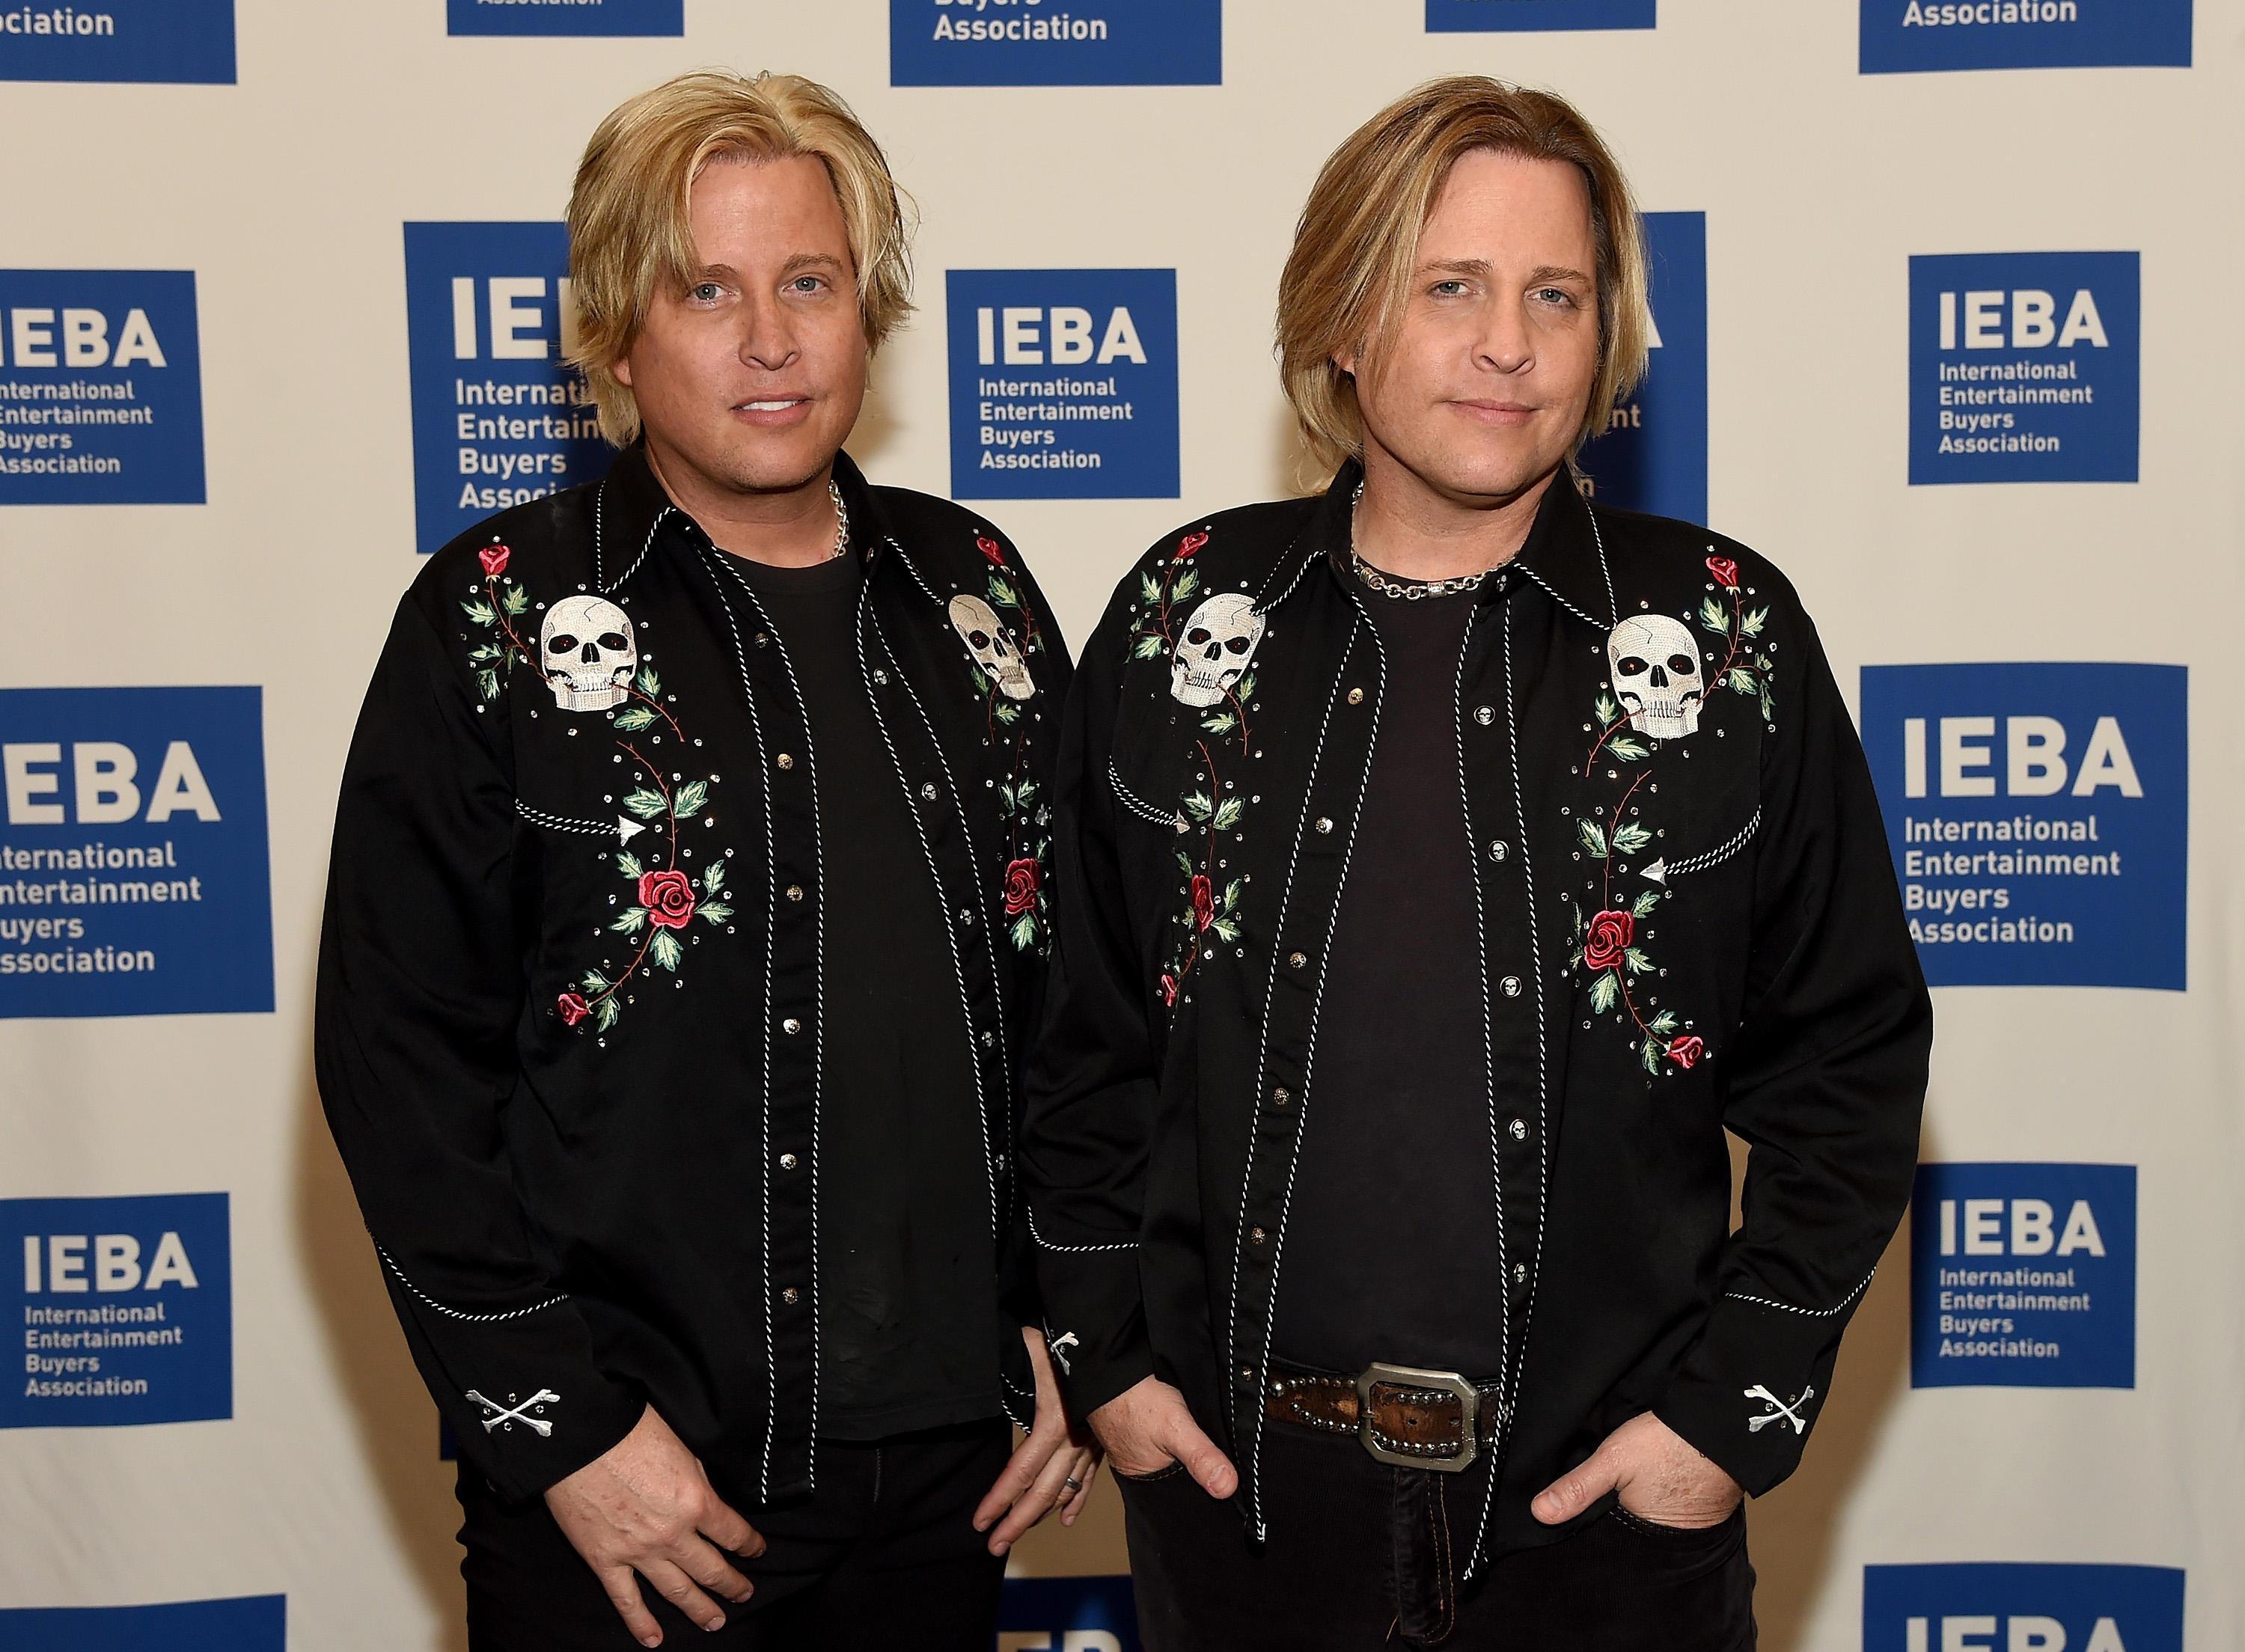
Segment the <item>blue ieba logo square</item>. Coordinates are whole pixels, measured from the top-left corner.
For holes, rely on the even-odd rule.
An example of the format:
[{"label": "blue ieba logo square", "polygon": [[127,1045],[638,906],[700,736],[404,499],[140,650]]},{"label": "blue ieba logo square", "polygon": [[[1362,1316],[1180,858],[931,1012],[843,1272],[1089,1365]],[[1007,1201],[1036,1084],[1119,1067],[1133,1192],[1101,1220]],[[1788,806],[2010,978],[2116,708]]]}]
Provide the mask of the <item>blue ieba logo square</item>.
[{"label": "blue ieba logo square", "polygon": [[614,452],[599,434],[596,407],[581,375],[562,360],[573,332],[566,229],[560,223],[406,223],[404,233],[417,548],[428,555],[495,511],[604,476]]},{"label": "blue ieba logo square", "polygon": [[0,80],[84,82],[232,84],[236,78],[234,0],[95,0],[90,4],[6,3],[0,10]]},{"label": "blue ieba logo square", "polygon": [[1917,1172],[1912,1209],[1912,1386],[2134,1387],[2137,1173],[2133,1166],[2033,1163],[1923,1164]]},{"label": "blue ieba logo square", "polygon": [[190,271],[6,270],[0,276],[0,504],[203,504],[206,497],[195,277]]},{"label": "blue ieba logo square", "polygon": [[131,1197],[0,1201],[0,1242],[17,1306],[8,1319],[22,1334],[21,1381],[0,1385],[0,1427],[125,1425],[229,1418],[232,1414],[230,1243],[227,1195],[215,1193]]},{"label": "blue ieba logo square", "polygon": [[286,1652],[286,1596],[268,1595],[190,1602],[126,1606],[0,1609],[0,1652]]},{"label": "blue ieba logo square", "polygon": [[1909,261],[1909,484],[1914,484],[2037,482],[2133,482],[2137,481],[2140,388],[2140,254],[2121,252],[1914,255]]},{"label": "blue ieba logo square", "polygon": [[1864,73],[2101,66],[2190,66],[2192,60],[2192,0],[1860,0],[1859,70]]},{"label": "blue ieba logo square", "polygon": [[1426,0],[1426,31],[1430,32],[1529,31],[1613,30],[1649,30],[1656,27],[1657,0]]},{"label": "blue ieba logo square", "polygon": [[1606,430],[1587,447],[1579,461],[1585,494],[1598,503],[1704,525],[1707,515],[1707,366],[1706,214],[1696,211],[1645,213],[1654,334],[1645,378],[1612,413]]},{"label": "blue ieba logo square", "polygon": [[1177,498],[1180,491],[1176,281],[1174,270],[949,271],[946,282],[953,497],[960,498]]},{"label": "blue ieba logo square", "polygon": [[4,830],[0,830],[0,1018],[273,1011],[274,994],[261,688],[231,687],[0,689],[0,776],[4,778]]},{"label": "blue ieba logo square", "polygon": [[675,37],[683,35],[683,0],[447,0],[448,34],[455,36]]},{"label": "blue ieba logo square", "polygon": [[889,0],[892,85],[902,86],[1219,85],[1222,79],[1222,0]]},{"label": "blue ieba logo square", "polygon": [[1139,1652],[1141,1644],[1130,1577],[1124,1575],[1095,1575],[1068,1578],[1007,1579],[1004,1585],[997,1621],[1000,1644],[1032,1652]]},{"label": "blue ieba logo square", "polygon": [[2182,1652],[2185,1574],[2181,1569],[2139,1566],[1987,1563],[1868,1566],[1864,1568],[1862,1652]]},{"label": "blue ieba logo square", "polygon": [[1919,958],[1930,985],[2116,986],[2185,990],[2188,798],[2187,668],[2174,665],[2031,663],[1863,667],[1862,675],[1862,732]]}]

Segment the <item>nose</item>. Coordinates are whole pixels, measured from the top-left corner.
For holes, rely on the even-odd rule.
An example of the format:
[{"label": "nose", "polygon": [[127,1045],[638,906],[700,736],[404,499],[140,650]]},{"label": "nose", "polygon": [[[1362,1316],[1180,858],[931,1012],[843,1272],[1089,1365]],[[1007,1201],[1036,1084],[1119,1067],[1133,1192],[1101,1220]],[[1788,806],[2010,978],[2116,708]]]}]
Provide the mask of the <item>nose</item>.
[{"label": "nose", "polygon": [[600,651],[596,642],[589,641],[584,644],[580,651],[580,663],[588,664],[599,663]]},{"label": "nose", "polygon": [[1652,667],[1649,682],[1652,687],[1663,689],[1670,685],[1670,679],[1661,666],[1656,664]]}]

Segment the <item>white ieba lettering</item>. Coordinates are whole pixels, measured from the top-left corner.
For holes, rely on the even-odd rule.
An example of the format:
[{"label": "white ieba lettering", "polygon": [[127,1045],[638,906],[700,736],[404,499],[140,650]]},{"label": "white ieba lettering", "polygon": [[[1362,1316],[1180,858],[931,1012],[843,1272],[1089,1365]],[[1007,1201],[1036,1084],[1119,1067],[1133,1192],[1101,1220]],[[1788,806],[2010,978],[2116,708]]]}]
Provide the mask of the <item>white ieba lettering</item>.
[{"label": "white ieba lettering", "polygon": [[[74,816],[78,823],[112,823],[135,818],[143,797],[136,781],[138,759],[129,746],[115,741],[82,741],[71,747],[75,783]],[[43,800],[61,795],[61,775],[51,771],[63,762],[60,742],[11,742],[0,747],[0,777],[3,777],[9,825],[62,825],[66,820],[64,803]],[[161,823],[183,812],[208,823],[220,821],[223,816],[188,741],[168,742],[155,782],[149,789],[146,822]]]},{"label": "white ieba lettering", "polygon": [[[2056,322],[2056,295],[2044,289],[1969,290],[1962,293],[1962,347],[1966,349],[2071,348],[2085,343],[2099,349],[2109,348],[2109,340],[2092,290],[2083,288],[2074,292],[2063,324]],[[1938,295],[1939,349],[1945,352],[1959,349],[1959,294],[1945,290]],[[2004,317],[2007,296],[2009,303],[2008,336]]]},{"label": "white ieba lettering", "polygon": [[[2048,796],[2066,789],[2068,734],[2060,720],[2038,714],[2005,718],[2005,796]],[[1938,718],[1939,795],[1945,797],[1994,796],[1997,789],[1993,745],[1997,720],[1985,715]],[[2072,796],[2089,798],[2108,786],[2127,798],[2143,798],[2145,790],[2118,718],[2106,714],[2097,717],[2072,779]],[[1928,718],[1903,719],[1903,776],[1906,798],[1928,796]]]},{"label": "white ieba lettering", "polygon": [[[2045,1615],[2017,1615],[2005,1620],[2001,1652],[2068,1652],[2067,1634],[2061,1622]],[[1998,1621],[1993,1615],[1944,1616],[1940,1619],[1940,1652],[1998,1652],[1998,1643],[1992,1639],[1998,1632]],[[2098,1618],[2089,1639],[2080,1652],[2128,1652],[2113,1616]],[[1905,1621],[1905,1652],[1933,1652],[1930,1634],[1931,1619],[1913,1615]]]},{"label": "white ieba lettering", "polygon": [[118,368],[137,364],[164,369],[168,362],[145,308],[129,308],[119,329],[112,355],[108,316],[97,308],[64,307],[58,311],[51,307],[17,307],[9,311],[3,364],[23,369],[71,367],[75,369]]},{"label": "white ieba lettering", "polygon": [[977,313],[978,364],[1028,366],[1046,364],[1048,342],[1054,364],[1109,363],[1122,359],[1144,366],[1149,358],[1128,307],[1114,306],[1095,349],[1092,335],[1095,318],[1091,311],[1074,307],[979,307]]},{"label": "white ieba lettering", "polygon": [[26,1295],[114,1293],[135,1290],[155,1291],[166,1285],[199,1290],[199,1281],[180,1234],[166,1229],[157,1242],[152,1259],[143,1269],[141,1240],[127,1233],[23,1236],[24,1286]]},{"label": "white ieba lettering", "polygon": [[[2037,1199],[1967,1198],[1962,1202],[1963,1254],[1969,1256],[2039,1256],[2054,1254],[2060,1258],[2081,1253],[2099,1258],[2106,1256],[2105,1242],[2088,1200],[2072,1200],[2065,1223],[2053,1238],[2055,1209],[2049,1202]],[[1938,1218],[1940,1255],[1946,1256],[1958,1255],[1959,1226],[1957,1199],[1941,1200]],[[2007,1207],[2010,1245],[2005,1244]]]}]

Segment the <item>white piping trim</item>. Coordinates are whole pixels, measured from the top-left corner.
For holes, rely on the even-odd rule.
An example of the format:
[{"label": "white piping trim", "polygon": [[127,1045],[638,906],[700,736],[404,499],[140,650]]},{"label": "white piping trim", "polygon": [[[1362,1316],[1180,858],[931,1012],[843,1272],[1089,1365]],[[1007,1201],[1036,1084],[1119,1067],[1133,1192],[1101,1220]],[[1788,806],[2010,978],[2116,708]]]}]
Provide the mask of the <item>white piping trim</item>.
[{"label": "white piping trim", "polygon": [[1875,1267],[1833,1308],[1823,1310],[1803,1309],[1784,1303],[1738,1291],[1724,1292],[1725,1299],[1742,1301],[1808,1317],[1830,1317],[1842,1312],[1864,1292],[1875,1276]]},{"label": "white piping trim", "polygon": [[1757,831],[1761,821],[1762,810],[1759,804],[1748,823],[1727,842],[1713,850],[1665,865],[1665,876],[1672,878],[1700,871],[1731,857],[1744,849]]},{"label": "white piping trim", "polygon": [[405,1276],[385,1249],[376,1243],[375,1248],[386,1267],[405,1290],[426,1306],[448,1318],[463,1323],[479,1324],[504,1323],[537,1313],[570,1300],[569,1293],[562,1293],[533,1306],[503,1313],[489,1314],[471,1314],[447,1307],[423,1291]]},{"label": "white piping trim", "polygon": [[1033,1241],[1042,1249],[1056,1253],[1087,1254],[1134,1250],[1139,1248],[1139,1242],[1084,1245],[1059,1244],[1045,1240],[1037,1229],[1033,1209],[1027,1212]]},{"label": "white piping trim", "polygon": [[[668,516],[675,511],[675,507],[667,503],[658,511],[650,524],[640,553],[625,572],[612,584],[601,581],[602,564],[599,500],[596,497],[596,558],[595,583],[604,596],[618,589],[635,573],[649,555],[656,531]],[[604,495],[606,477],[600,485]]]},{"label": "white piping trim", "polygon": [[1108,774],[1110,785],[1117,799],[1129,812],[1150,823],[1175,829],[1180,817],[1175,810],[1166,813],[1139,798],[1122,780],[1110,755],[1108,762]]},{"label": "white piping trim", "polygon": [[521,817],[533,824],[557,831],[601,836],[618,836],[618,827],[613,823],[604,823],[573,819],[553,815],[527,804],[518,798],[515,802],[516,811]]}]

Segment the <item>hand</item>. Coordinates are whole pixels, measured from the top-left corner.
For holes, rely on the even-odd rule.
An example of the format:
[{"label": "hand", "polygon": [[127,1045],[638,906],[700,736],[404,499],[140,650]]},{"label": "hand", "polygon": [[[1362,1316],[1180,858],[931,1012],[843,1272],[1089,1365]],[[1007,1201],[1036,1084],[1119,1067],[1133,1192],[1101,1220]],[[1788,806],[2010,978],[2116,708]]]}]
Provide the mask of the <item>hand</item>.
[{"label": "hand", "polygon": [[720,1550],[752,1557],[764,1552],[765,1542],[744,1518],[716,1496],[701,1463],[650,1405],[629,1434],[605,1454],[546,1491],[546,1501],[566,1536],[593,1571],[631,1635],[648,1649],[661,1645],[662,1631],[642,1601],[634,1571],[706,1631],[722,1628],[725,1615],[696,1582],[738,1604],[749,1599],[754,1588]]},{"label": "hand", "polygon": [[1538,1494],[1530,1506],[1537,1520],[1555,1525],[1576,1517],[1611,1491],[1618,1490],[1620,1505],[1631,1513],[1655,1524],[1685,1529],[1707,1528],[1726,1520],[1743,1500],[1743,1490],[1727,1473],[1692,1447],[1650,1412],[1633,1418],[1610,1434],[1590,1458]]},{"label": "hand", "polygon": [[1088,1419],[1118,1473],[1141,1479],[1180,1461],[1209,1496],[1228,1500],[1238,1487],[1238,1472],[1224,1453],[1196,1424],[1178,1389],[1150,1375],[1092,1412]]},{"label": "hand", "polygon": [[1034,1371],[1035,1404],[1033,1426],[975,1512],[973,1526],[980,1532],[1005,1516],[989,1539],[988,1549],[994,1556],[1007,1554],[1015,1540],[1056,1508],[1061,1509],[1061,1524],[1071,1527],[1083,1509],[1102,1451],[1088,1430],[1069,1425],[1042,1332],[1033,1327],[1024,1327],[1022,1333]]}]

